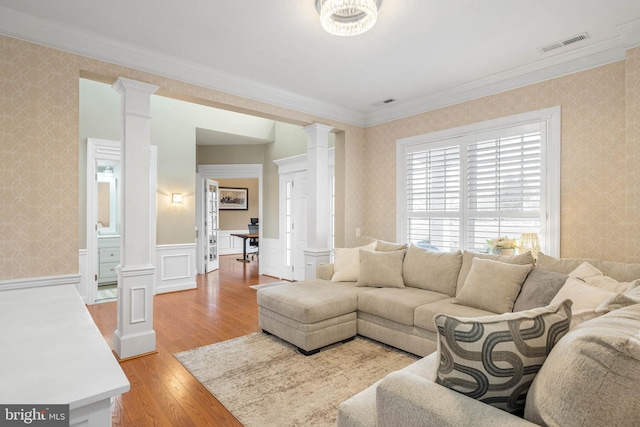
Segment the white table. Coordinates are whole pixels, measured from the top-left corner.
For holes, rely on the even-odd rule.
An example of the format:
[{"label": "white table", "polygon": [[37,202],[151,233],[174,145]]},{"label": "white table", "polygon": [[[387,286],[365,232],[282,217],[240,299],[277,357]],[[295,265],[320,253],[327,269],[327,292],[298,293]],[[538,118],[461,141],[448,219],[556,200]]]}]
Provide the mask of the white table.
[{"label": "white table", "polygon": [[111,426],[111,397],[119,395],[129,390],[130,384],[112,352],[95,324],[73,284],[0,291],[0,404],[70,404],[70,425]]}]

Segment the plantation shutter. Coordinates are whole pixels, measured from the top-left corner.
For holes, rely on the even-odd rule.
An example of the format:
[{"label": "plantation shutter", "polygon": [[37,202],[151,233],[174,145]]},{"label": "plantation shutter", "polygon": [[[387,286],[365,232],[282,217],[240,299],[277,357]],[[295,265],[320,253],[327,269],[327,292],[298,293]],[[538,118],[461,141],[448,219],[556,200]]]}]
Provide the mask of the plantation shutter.
[{"label": "plantation shutter", "polygon": [[540,122],[482,133],[467,135],[433,143],[413,145],[406,153],[406,233],[408,242],[420,246],[447,252],[459,249],[467,249],[480,252],[488,250],[486,240],[505,235],[518,240],[522,233],[539,233],[541,225],[542,199],[542,137],[545,133]]},{"label": "plantation shutter", "polygon": [[421,150],[409,153],[406,160],[407,180],[407,204],[408,218],[407,231],[408,241],[422,247],[443,249],[457,248],[460,240],[460,202],[461,180],[460,145]]},{"label": "plantation shutter", "polygon": [[[538,126],[519,127],[500,131],[504,136],[469,142],[467,148],[467,248],[476,251],[486,250],[486,239],[502,236],[519,238],[522,233],[529,232],[539,233],[540,227],[541,199],[541,134]],[[538,128],[532,132],[530,128]]]}]

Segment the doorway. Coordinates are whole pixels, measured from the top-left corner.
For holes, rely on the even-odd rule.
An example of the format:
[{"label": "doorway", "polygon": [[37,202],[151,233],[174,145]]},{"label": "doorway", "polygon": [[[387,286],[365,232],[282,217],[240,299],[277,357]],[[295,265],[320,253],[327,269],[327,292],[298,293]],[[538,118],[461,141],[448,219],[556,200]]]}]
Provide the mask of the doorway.
[{"label": "doorway", "polygon": [[[117,268],[121,260],[121,219],[122,215],[121,200],[121,142],[115,141],[87,138],[87,184],[86,188],[87,228],[87,278],[88,288],[86,304],[111,301],[117,298]],[[152,212],[156,212],[156,177],[157,151],[155,146],[151,146],[150,155],[150,189],[149,202]],[[151,215],[153,219],[149,224],[150,228],[152,259],[155,259],[155,234],[156,230],[155,215]]]}]

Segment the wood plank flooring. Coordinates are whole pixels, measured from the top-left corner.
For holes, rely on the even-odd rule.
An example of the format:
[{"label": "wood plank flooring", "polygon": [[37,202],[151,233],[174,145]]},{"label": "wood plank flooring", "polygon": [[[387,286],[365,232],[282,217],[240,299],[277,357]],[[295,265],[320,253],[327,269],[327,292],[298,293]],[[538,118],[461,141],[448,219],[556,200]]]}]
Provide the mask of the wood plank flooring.
[{"label": "wood plank flooring", "polygon": [[[112,426],[181,426],[242,426],[173,356],[174,353],[226,340],[259,331],[257,311],[256,292],[250,285],[272,282],[279,279],[258,275],[258,262],[244,263],[236,261],[237,255],[222,256],[220,270],[197,277],[197,289],[156,295],[154,299],[154,329],[156,333],[157,353],[121,362],[121,366],[131,383],[130,391],[114,399],[112,407]],[[87,306],[89,311],[101,332],[111,347],[116,326],[116,301]]]}]

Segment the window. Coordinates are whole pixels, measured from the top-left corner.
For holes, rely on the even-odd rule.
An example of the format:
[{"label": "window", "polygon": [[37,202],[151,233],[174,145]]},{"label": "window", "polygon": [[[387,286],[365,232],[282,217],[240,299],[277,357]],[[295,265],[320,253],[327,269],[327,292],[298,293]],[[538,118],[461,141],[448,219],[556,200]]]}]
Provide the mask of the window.
[{"label": "window", "polygon": [[403,241],[442,251],[465,249],[481,252],[488,250],[487,239],[505,235],[517,239],[524,233],[539,233],[543,252],[559,256],[559,199],[560,107],[547,109],[400,140],[397,145],[397,186],[398,237]]}]

